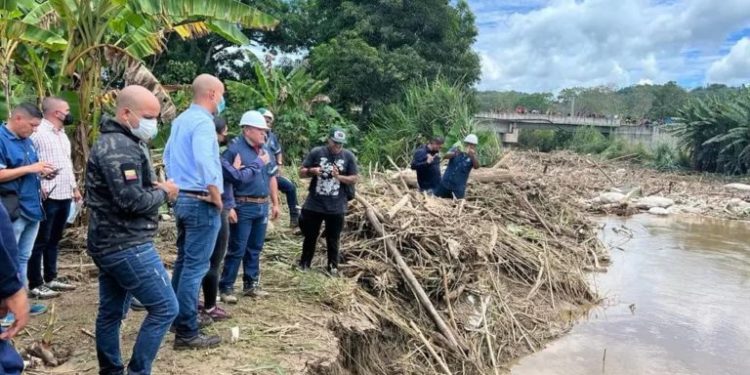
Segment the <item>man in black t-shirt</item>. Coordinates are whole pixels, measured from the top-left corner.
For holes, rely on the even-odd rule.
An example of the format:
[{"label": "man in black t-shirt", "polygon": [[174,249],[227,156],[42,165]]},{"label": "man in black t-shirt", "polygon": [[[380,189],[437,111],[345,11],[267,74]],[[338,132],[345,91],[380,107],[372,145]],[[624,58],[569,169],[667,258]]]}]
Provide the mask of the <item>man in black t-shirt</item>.
[{"label": "man in black t-shirt", "polygon": [[315,247],[322,223],[326,224],[326,240],[328,255],[327,271],[333,276],[337,275],[339,241],[348,205],[347,190],[352,188],[358,182],[358,170],[356,158],[351,152],[342,148],[346,141],[346,134],[342,129],[334,128],[330,133],[326,146],[316,147],[306,156],[299,172],[300,178],[312,178],[309,189],[308,196],[302,208],[302,229],[304,237],[303,250],[299,265],[300,269],[304,270],[309,269],[313,259]]}]

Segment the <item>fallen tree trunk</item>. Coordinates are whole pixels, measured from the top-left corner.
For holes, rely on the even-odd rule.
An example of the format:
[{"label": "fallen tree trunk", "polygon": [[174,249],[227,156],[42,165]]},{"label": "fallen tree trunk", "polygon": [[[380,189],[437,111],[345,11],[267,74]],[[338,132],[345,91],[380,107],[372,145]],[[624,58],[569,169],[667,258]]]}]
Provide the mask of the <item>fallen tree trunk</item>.
[{"label": "fallen tree trunk", "polygon": [[[500,183],[509,182],[515,179],[517,176],[507,170],[492,168],[481,168],[471,172],[469,179],[469,183]],[[402,181],[412,188],[418,187],[416,172],[412,170],[401,170],[403,171],[392,173],[389,178],[393,181]]]}]

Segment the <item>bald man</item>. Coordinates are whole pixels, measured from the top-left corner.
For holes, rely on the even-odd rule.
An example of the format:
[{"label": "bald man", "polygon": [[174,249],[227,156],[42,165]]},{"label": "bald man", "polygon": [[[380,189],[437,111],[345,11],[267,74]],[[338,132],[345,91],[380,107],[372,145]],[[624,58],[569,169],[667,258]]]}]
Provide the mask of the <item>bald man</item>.
[{"label": "bald man", "polygon": [[201,326],[212,323],[207,319],[199,323],[198,297],[202,280],[209,269],[210,259],[221,225],[223,179],[217,138],[213,117],[224,110],[224,84],[214,76],[202,74],[193,81],[193,104],[177,117],[172,124],[170,136],[164,152],[164,159],[167,175],[175,181],[180,190],[174,209],[178,233],[177,243],[178,253],[173,272],[172,284],[179,303],[179,313],[174,323],[175,333],[174,350],[199,349],[216,346],[221,343],[221,337],[206,335],[200,331]]},{"label": "bald man", "polygon": [[[159,207],[177,197],[178,187],[171,181],[160,183],[152,179],[154,175],[146,143],[156,136],[160,104],[156,97],[146,88],[139,86],[129,86],[121,90],[117,98],[115,117],[104,119],[100,127],[101,134],[91,151],[86,174],[86,199],[89,209],[88,252],[99,269],[99,308],[96,320],[96,349],[101,374],[150,374],[152,365],[164,336],[178,312],[176,297],[169,283],[169,277],[154,246],[153,238],[157,229]],[[119,331],[132,296],[137,298],[149,312],[142,324],[126,371],[121,357]]]},{"label": "bald man", "polygon": [[57,276],[58,245],[65,227],[72,201],[81,202],[81,195],[76,182],[71,155],[71,144],[63,127],[74,123],[68,102],[58,97],[46,97],[42,103],[43,118],[39,127],[31,137],[40,159],[57,167],[51,178],[41,180],[44,218],[41,222],[28,266],[29,291],[32,296],[42,299],[57,297],[61,291],[75,290],[75,286]]}]

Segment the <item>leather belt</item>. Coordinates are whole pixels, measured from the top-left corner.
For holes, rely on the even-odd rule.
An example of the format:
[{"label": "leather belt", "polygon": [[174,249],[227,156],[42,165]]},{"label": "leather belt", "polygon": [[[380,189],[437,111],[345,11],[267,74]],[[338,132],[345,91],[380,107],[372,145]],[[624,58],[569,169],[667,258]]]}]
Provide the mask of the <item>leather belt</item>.
[{"label": "leather belt", "polygon": [[268,196],[263,197],[251,196],[236,196],[234,201],[241,203],[256,203],[261,204],[266,203],[270,200]]},{"label": "leather belt", "polygon": [[183,190],[179,190],[179,193],[188,196],[196,198],[200,198],[207,197],[210,195],[206,192],[200,191]]}]

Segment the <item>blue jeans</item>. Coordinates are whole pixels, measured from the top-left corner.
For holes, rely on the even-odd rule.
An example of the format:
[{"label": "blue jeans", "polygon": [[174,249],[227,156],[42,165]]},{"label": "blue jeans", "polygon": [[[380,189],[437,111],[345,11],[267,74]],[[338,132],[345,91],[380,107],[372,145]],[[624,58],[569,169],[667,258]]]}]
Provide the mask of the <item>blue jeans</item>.
[{"label": "blue jeans", "polygon": [[39,222],[29,220],[23,217],[20,217],[13,222],[13,228],[18,247],[19,268],[19,272],[21,279],[26,286],[28,283],[27,275],[28,265],[39,229]]},{"label": "blue jeans", "polygon": [[281,176],[277,176],[278,190],[285,194],[287,203],[289,210],[290,216],[299,215],[297,207],[298,204],[296,187],[293,182],[285,177]]},{"label": "blue jeans", "polygon": [[[24,367],[23,361],[21,357],[15,349],[10,341],[0,340],[0,374],[7,375],[20,375]],[[0,332],[2,332],[1,328]]]},{"label": "blue jeans", "polygon": [[177,297],[179,305],[179,313],[174,323],[177,336],[183,338],[191,338],[199,335],[199,325],[197,317],[198,298],[202,281],[209,268],[211,255],[213,251],[221,224],[220,211],[213,205],[193,197],[181,194],[178,198],[174,208],[178,234],[177,243],[178,253],[173,272],[172,285]]},{"label": "blue jeans", "polygon": [[268,218],[268,204],[246,203],[239,203],[235,208],[238,219],[237,224],[230,224],[230,239],[219,286],[220,293],[231,293],[238,274],[240,263],[243,262],[243,283],[245,289],[249,288],[255,283],[259,281],[260,273],[259,261],[264,242]]},{"label": "blue jeans", "polygon": [[43,202],[46,218],[40,224],[38,234],[31,255],[28,266],[28,271],[29,289],[33,289],[38,287],[57,278],[57,273],[58,245],[65,227],[71,204],[71,199],[61,200],[48,199]]},{"label": "blue jeans", "polygon": [[99,291],[100,297],[98,314],[96,320],[96,349],[101,374],[123,374],[124,367],[120,350],[120,333],[121,323],[125,316],[132,297],[136,298],[145,306],[148,313],[140,328],[128,367],[128,374],[150,374],[152,364],[160,347],[162,340],[178,312],[177,300],[169,282],[169,276],[152,242],[124,250],[101,255],[92,254],[92,259],[99,269]]},{"label": "blue jeans", "polygon": [[465,196],[465,186],[460,189],[449,189],[441,184],[434,190],[433,194],[438,197],[442,198],[453,199],[455,195],[455,199],[463,199]]}]

